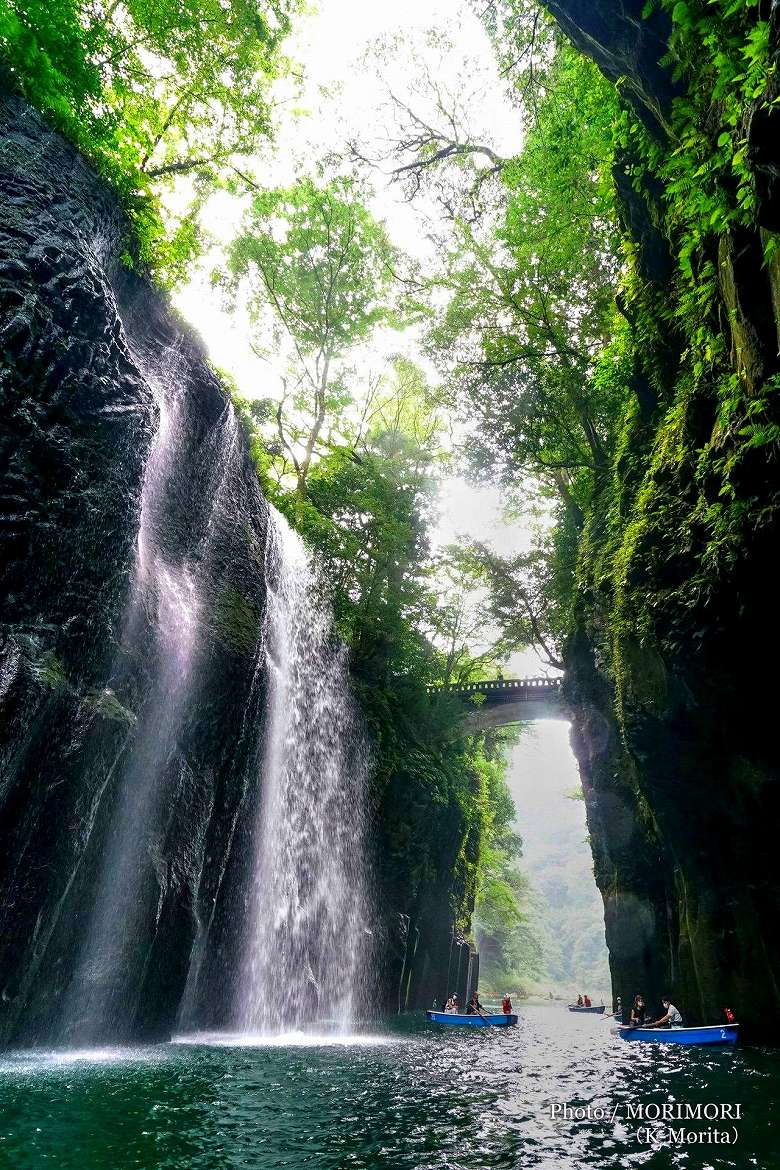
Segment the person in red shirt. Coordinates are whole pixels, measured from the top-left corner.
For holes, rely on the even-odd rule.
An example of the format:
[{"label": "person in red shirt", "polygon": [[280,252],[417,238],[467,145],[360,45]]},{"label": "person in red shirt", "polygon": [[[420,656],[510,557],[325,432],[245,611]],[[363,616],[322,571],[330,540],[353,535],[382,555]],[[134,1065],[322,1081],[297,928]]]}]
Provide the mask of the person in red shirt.
[{"label": "person in red shirt", "polygon": [[508,993],[506,993],[502,1001],[502,1009],[503,1013],[508,1015],[512,1013],[512,1005],[510,997]]},{"label": "person in red shirt", "polygon": [[586,1007],[590,1007],[592,1006],[590,998],[587,994],[584,997],[584,1006]]}]

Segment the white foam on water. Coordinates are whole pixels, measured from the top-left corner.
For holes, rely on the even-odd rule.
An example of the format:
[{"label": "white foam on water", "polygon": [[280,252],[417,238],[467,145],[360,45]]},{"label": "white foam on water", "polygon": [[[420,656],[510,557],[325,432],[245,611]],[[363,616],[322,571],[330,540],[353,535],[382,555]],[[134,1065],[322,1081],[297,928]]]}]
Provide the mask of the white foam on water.
[{"label": "white foam on water", "polygon": [[173,1036],[171,1045],[205,1046],[227,1048],[307,1048],[336,1047],[345,1048],[386,1046],[399,1043],[399,1038],[391,1036],[333,1032],[314,1032],[294,1030],[275,1034],[263,1033],[198,1032]]},{"label": "white foam on water", "polygon": [[0,1075],[32,1074],[83,1065],[90,1066],[102,1066],[133,1062],[149,1063],[160,1056],[160,1051],[155,1053],[148,1049],[128,1047],[98,1047],[94,1048],[9,1051],[0,1062]]}]

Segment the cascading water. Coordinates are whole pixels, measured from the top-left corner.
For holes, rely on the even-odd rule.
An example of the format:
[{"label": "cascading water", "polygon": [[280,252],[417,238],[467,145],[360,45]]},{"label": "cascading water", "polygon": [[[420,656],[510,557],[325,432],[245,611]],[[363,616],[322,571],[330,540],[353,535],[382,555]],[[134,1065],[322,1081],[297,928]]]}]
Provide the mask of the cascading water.
[{"label": "cascading water", "polygon": [[[157,921],[167,878],[163,846],[166,831],[165,796],[173,791],[184,765],[179,742],[198,689],[197,665],[205,628],[200,582],[208,579],[213,529],[220,514],[230,509],[231,474],[240,449],[238,420],[228,406],[198,455],[206,472],[201,488],[207,505],[202,516],[192,506],[193,478],[182,475],[182,465],[192,455],[183,439],[182,396],[175,349],[156,370],[136,357],[155,393],[159,420],[147,462],[142,490],[135,564],[115,671],[120,677],[141,665],[143,681],[141,709],[130,746],[115,778],[109,773],[104,786],[115,786],[108,829],[81,952],[64,1002],[60,1025],[64,1037],[85,1042],[119,1038],[132,1032],[137,997],[143,982],[149,926]],[[158,875],[154,881],[145,880],[152,869]]]},{"label": "cascading water", "polygon": [[[70,1042],[103,1043],[136,1034],[142,989],[157,978],[153,945],[171,875],[165,842],[170,811],[186,781],[189,726],[199,707],[202,674],[213,631],[229,565],[229,533],[245,533],[240,492],[243,447],[238,419],[229,406],[201,435],[191,431],[175,350],[161,363],[134,358],[156,393],[158,421],[143,480],[135,563],[112,682],[117,698],[136,687],[138,719],[125,751],[105,777],[98,803],[106,805],[105,830],[93,881],[94,899],[82,926],[82,941],[59,1015],[59,1035]],[[242,961],[224,976],[238,985],[238,1024],[243,1032],[268,1033],[325,1023],[345,1033],[363,1009],[371,945],[364,840],[368,748],[349,686],[345,651],[333,636],[331,615],[318,574],[301,540],[271,508],[265,552],[266,605],[262,631],[257,626],[254,677],[241,726],[248,817],[254,789],[257,805]],[[199,978],[211,946],[209,916],[217,898],[207,897],[193,907],[199,921],[178,1018],[203,1023],[219,1017],[226,997]],[[265,680],[267,694],[264,718],[256,701]]]},{"label": "cascading water", "polygon": [[255,855],[239,1003],[239,1027],[250,1034],[296,1029],[326,1022],[345,1033],[365,1007],[371,938],[369,913],[370,894],[365,849],[365,812],[368,760],[366,740],[350,690],[345,651],[332,636],[332,617],[315,567],[301,540],[272,508],[266,555],[267,601],[264,644],[269,681],[269,700],[262,774],[262,800],[255,838]]}]

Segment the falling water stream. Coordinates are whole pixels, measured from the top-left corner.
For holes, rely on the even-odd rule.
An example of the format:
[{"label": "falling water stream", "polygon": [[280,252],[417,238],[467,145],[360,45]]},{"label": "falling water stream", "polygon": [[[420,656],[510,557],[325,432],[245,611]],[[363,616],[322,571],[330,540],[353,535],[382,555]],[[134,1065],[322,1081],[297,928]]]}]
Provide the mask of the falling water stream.
[{"label": "falling water stream", "polygon": [[[199,586],[208,569],[217,518],[230,506],[229,485],[240,450],[238,421],[232,409],[227,406],[200,454],[207,481],[201,485],[208,504],[204,516],[197,522],[192,504],[193,478],[181,474],[188,455],[183,436],[183,399],[178,352],[173,347],[155,367],[145,365],[141,354],[135,358],[155,393],[157,424],[146,466],[141,495],[136,555],[115,670],[121,675],[128,665],[144,664],[145,692],[128,752],[118,763],[118,776],[108,776],[104,788],[113,782],[115,790],[91,908],[79,958],[61,1011],[61,1033],[69,1041],[92,1042],[130,1035],[145,961],[143,946],[160,911],[159,899],[166,882],[162,850],[169,803],[182,766],[178,743],[198,692],[198,657],[203,637],[205,604]],[[181,541],[181,515],[193,515],[188,540]],[[151,866],[159,871],[156,884],[143,881]]]},{"label": "falling water stream", "polygon": [[149,689],[129,753],[123,763],[91,912],[79,961],[67,995],[62,1022],[65,1036],[88,1042],[126,1031],[133,1012],[127,1001],[126,975],[148,908],[141,903],[141,871],[156,825],[162,775],[175,745],[184,712],[197,647],[199,601],[192,571],[184,559],[177,564],[165,556],[166,491],[174,470],[180,403],[175,391],[175,354],[167,362],[169,377],[149,381],[154,387],[159,420],[147,462],[142,489],[136,557],[121,639],[122,653],[132,659],[142,655],[151,630],[148,671]]},{"label": "falling water stream", "polygon": [[365,854],[365,792],[369,758],[365,738],[350,690],[345,651],[332,634],[332,615],[314,564],[302,541],[279,513],[272,509],[266,558],[267,603],[264,640],[269,689],[268,710],[262,769],[262,798],[255,838],[254,874],[250,893],[239,1009],[239,1026],[243,1031],[265,1033],[326,1023],[345,1033],[364,1007],[371,938],[368,909],[369,885]]},{"label": "falling water stream", "polygon": [[[345,651],[333,634],[332,615],[312,558],[282,516],[271,508],[265,556],[267,603],[256,651],[256,678],[266,678],[267,704],[245,731],[255,742],[246,776],[247,809],[256,808],[243,921],[237,915],[234,930],[242,939],[237,970],[228,973],[236,984],[235,1024],[243,1033],[273,1033],[322,1025],[345,1034],[363,1009],[370,948],[364,814],[368,752],[361,722],[350,691]],[[220,535],[238,505],[230,490],[240,479],[242,445],[237,417],[229,406],[194,447],[187,426],[178,353],[172,349],[161,366],[135,358],[156,394],[157,424],[142,485],[136,555],[115,670],[121,691],[123,672],[141,669],[141,699],[129,745],[100,789],[106,827],[95,872],[94,899],[83,921],[82,943],[61,1011],[60,1036],[69,1043],[87,1044],[126,1039],[133,1034],[138,999],[148,976],[154,980],[152,945],[169,878],[164,844],[167,822],[185,769],[187,728],[199,710],[201,667],[213,602],[211,590],[222,569]],[[220,1006],[204,1004],[197,980],[209,942],[208,924],[198,932],[180,1012],[182,1022],[196,1001],[202,1021]]]},{"label": "falling water stream", "polygon": [[[345,650],[337,641],[318,568],[286,521],[271,508],[265,552],[266,607],[252,656],[257,706],[242,704],[241,737],[251,740],[240,764],[244,809],[254,826],[240,913],[231,924],[241,941],[233,1032],[178,1036],[172,1044],[124,1047],[149,969],[150,942],[166,883],[163,841],[178,774],[186,765],[187,725],[202,711],[200,680],[215,586],[229,557],[218,551],[224,516],[244,520],[235,495],[243,449],[237,419],[228,407],[206,432],[187,442],[173,354],[170,369],[158,382],[159,423],[143,480],[137,552],[114,674],[135,662],[144,680],[134,733],[102,787],[110,810],[80,954],[63,1008],[63,1037],[75,1050],[8,1052],[0,1062],[0,1164],[16,1167],[186,1167],[198,1170],[241,1165],[266,1170],[309,1164],[328,1170],[527,1170],[611,1170],[623,1165],[703,1170],[775,1166],[779,1069],[775,1052],[758,1050],[714,1051],[626,1044],[594,1017],[571,1017],[560,1003],[522,1007],[517,1029],[441,1029],[411,1017],[355,1035],[371,997],[370,973],[375,964],[370,873],[366,858],[367,740],[350,689]],[[674,1101],[738,1103],[742,1119],[733,1129],[736,1148],[649,1147],[628,1115],[638,1102],[661,1106]],[[190,971],[194,1003],[202,954],[210,947],[207,904]],[[584,1121],[559,1116],[564,1103],[593,1113]]]}]

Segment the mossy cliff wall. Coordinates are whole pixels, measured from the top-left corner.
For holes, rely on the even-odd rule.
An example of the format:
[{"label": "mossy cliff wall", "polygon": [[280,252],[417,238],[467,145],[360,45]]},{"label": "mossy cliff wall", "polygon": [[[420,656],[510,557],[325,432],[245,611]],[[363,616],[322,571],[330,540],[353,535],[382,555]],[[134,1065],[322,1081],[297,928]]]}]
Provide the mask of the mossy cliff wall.
[{"label": "mossy cliff wall", "polygon": [[742,1019],[747,1034],[780,1040],[780,945],[775,927],[780,909],[780,745],[777,734],[778,594],[778,413],[780,313],[778,254],[780,150],[777,67],[780,38],[777,6],[675,5],[609,0],[550,0],[549,7],[579,48],[620,84],[627,112],[616,155],[615,179],[630,261],[619,304],[631,326],[634,394],[611,475],[597,490],[581,544],[574,631],[567,650],[568,698],[574,711],[573,742],[582,773],[598,884],[603,894],[614,989],[627,1002],[640,990],[655,1003],[666,988],[690,1022],[719,1021],[727,1005]]},{"label": "mossy cliff wall", "polygon": [[383,904],[391,909],[387,927],[386,955],[392,958],[392,972],[384,978],[383,997],[386,1007],[400,1010],[429,1008],[435,998],[440,1004],[454,991],[465,1004],[467,990],[476,986],[476,957],[468,939],[475,900],[475,876],[480,847],[480,825],[466,816],[463,804],[452,791],[445,795],[452,782],[445,768],[437,769],[436,746],[423,745],[419,751],[418,766],[396,767],[382,785],[376,836],[379,882]]}]

